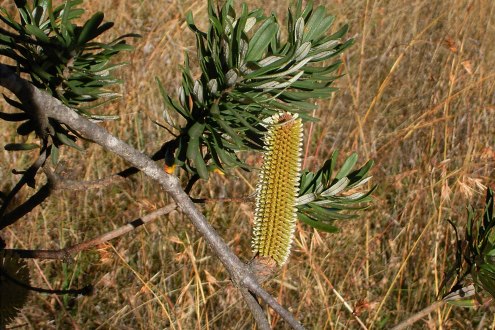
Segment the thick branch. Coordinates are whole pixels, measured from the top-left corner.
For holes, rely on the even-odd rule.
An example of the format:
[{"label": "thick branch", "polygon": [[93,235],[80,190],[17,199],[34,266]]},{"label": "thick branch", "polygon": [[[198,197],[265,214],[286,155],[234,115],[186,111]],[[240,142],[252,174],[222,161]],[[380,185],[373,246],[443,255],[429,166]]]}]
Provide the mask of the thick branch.
[{"label": "thick branch", "polygon": [[[196,228],[205,239],[228,271],[234,283],[239,286],[247,288],[261,298],[277,312],[281,315],[283,319],[295,329],[303,329],[302,325],[268,293],[262,288],[251,271],[230,249],[220,236],[204,217],[181,187],[178,178],[170,175],[165,172],[147,156],[110,134],[104,129],[96,124],[80,116],[73,110],[63,105],[60,101],[37,89],[29,83],[19,77],[6,66],[0,64],[0,84],[13,92],[19,99],[28,98],[41,109],[45,110],[47,116],[60,122],[79,132],[86,138],[100,145],[106,149],[118,155],[140,170],[146,175],[159,183],[166,192],[170,194],[180,208],[189,218]],[[18,93],[21,91],[28,91],[28,93]]]}]

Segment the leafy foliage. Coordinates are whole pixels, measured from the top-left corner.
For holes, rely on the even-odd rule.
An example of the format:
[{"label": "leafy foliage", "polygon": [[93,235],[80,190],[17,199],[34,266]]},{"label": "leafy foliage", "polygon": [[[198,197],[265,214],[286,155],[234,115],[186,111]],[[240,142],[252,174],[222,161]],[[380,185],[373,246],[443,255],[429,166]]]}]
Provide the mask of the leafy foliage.
[{"label": "leafy foliage", "polygon": [[[81,114],[95,120],[114,119],[116,116],[99,116],[88,111],[96,106],[95,101],[103,99],[107,102],[118,95],[107,88],[119,82],[110,72],[123,64],[111,64],[110,59],[120,52],[133,48],[126,44],[125,38],[135,35],[124,35],[108,43],[97,42],[95,39],[112,27],[113,23],[103,21],[104,15],[100,12],[96,13],[82,25],[78,25],[73,22],[79,20],[85,11],[78,7],[83,0],[69,0],[53,9],[51,0],[34,0],[30,1],[16,0],[15,4],[19,15],[19,21],[10,15],[6,8],[0,8],[0,19],[10,30],[0,29],[0,54],[15,61],[18,72],[28,74],[32,83],[37,87],[48,92],[66,105],[74,108]],[[0,113],[0,118],[9,121],[22,122],[16,131],[21,135],[27,135],[36,130],[38,125],[29,104],[22,104],[5,96],[7,102],[23,112],[20,113]],[[76,136],[57,122],[49,120],[49,132],[56,147],[62,144],[77,147],[75,143]],[[30,147],[16,146],[8,150],[26,150]]]},{"label": "leafy foliage", "polygon": [[306,112],[315,108],[312,99],[327,97],[335,89],[329,86],[337,78],[334,74],[340,63],[337,59],[328,65],[325,61],[334,58],[351,44],[352,39],[342,43],[341,39],[347,31],[347,25],[332,34],[327,33],[335,18],[328,14],[323,6],[313,8],[312,1],[303,9],[301,0],[288,12],[287,39],[282,41],[279,24],[275,16],[264,16],[261,10],[248,11],[247,5],[243,3],[240,14],[235,12],[232,0],[228,0],[221,8],[215,9],[214,1],[208,0],[209,28],[207,32],[202,31],[195,25],[191,13],[187,17],[187,23],[196,36],[198,61],[201,72],[199,79],[194,79],[187,55],[182,70],[183,81],[176,100],[170,97],[160,85],[165,104],[185,119],[185,125],[178,125],[166,116],[168,123],[179,132],[175,143],[167,152],[167,164],[179,166],[206,179],[210,171],[238,166],[248,168],[237,158],[236,151],[262,148],[260,136],[265,130],[260,122],[274,114],[282,112],[299,113],[303,120],[313,120]]},{"label": "leafy foliage", "polygon": [[300,184],[300,190],[297,205],[298,218],[305,223],[319,230],[330,232],[337,232],[339,229],[334,224],[335,220],[350,219],[357,217],[357,214],[351,211],[363,210],[367,207],[366,203],[372,201],[370,196],[376,187],[364,192],[360,191],[348,192],[367,183],[372,177],[367,175],[373,165],[373,161],[368,161],[363,167],[353,170],[357,162],[358,158],[355,153],[348,157],[338,172],[334,171],[338,156],[337,150],[332,155],[330,159],[325,162],[321,169],[314,173],[306,170],[302,174]]},{"label": "leafy foliage", "polygon": [[[457,240],[456,260],[454,266],[447,274],[444,281],[444,286],[455,275],[456,280],[451,291],[444,297],[447,301],[459,304],[459,300],[463,301],[462,306],[473,306],[473,299],[466,299],[466,292],[471,292],[470,296],[474,295],[479,300],[481,291],[485,291],[495,299],[495,228],[494,205],[494,195],[492,190],[488,187],[485,202],[485,209],[481,218],[475,220],[475,214],[474,210],[470,205],[468,208],[468,217],[465,232],[465,236],[464,240]],[[457,234],[457,228],[451,223],[454,228]],[[454,295],[457,299],[451,299]],[[458,294],[459,290],[462,294]]]}]

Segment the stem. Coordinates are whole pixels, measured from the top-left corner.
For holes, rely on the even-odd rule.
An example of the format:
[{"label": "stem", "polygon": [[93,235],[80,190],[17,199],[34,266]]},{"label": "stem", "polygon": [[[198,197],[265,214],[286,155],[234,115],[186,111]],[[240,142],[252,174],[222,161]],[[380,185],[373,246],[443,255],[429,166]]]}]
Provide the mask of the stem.
[{"label": "stem", "polygon": [[243,297],[254,318],[257,325],[260,330],[270,330],[271,327],[262,308],[259,304],[257,300],[247,289],[241,288],[240,290]]},{"label": "stem", "polygon": [[420,320],[427,315],[431,313],[445,304],[445,300],[439,300],[441,301],[437,301],[431,305],[420,311],[394,327],[392,330],[401,330],[406,328],[410,326],[416,322]]},{"label": "stem", "polygon": [[167,214],[176,209],[176,204],[172,204],[159,209],[147,215],[129,222],[129,223],[116,229],[101,235],[93,239],[85,241],[67,248],[56,250],[35,250],[13,249],[4,249],[7,251],[11,251],[23,258],[52,259],[60,259],[68,262],[72,262],[72,257],[80,252],[102,244],[110,240],[121,236],[145,224],[149,223],[163,215]]}]

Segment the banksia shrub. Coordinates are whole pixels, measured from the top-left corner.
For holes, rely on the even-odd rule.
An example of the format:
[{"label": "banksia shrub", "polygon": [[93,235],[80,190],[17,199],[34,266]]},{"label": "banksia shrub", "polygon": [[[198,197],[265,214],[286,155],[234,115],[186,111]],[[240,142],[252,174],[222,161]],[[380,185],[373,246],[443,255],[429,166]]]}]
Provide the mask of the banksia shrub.
[{"label": "banksia shrub", "polygon": [[[338,77],[339,55],[354,42],[344,37],[348,29],[347,24],[330,34],[335,17],[329,14],[323,6],[314,6],[310,1],[304,8],[302,0],[298,0],[288,11],[287,24],[285,28],[274,15],[265,16],[261,9],[249,10],[247,4],[241,4],[241,10],[236,10],[233,0],[227,0],[220,8],[214,1],[208,0],[208,29],[203,31],[195,24],[192,14],[187,14],[186,21],[196,37],[198,68],[193,68],[186,52],[182,70],[182,83],[177,92],[177,96],[173,97],[166,92],[164,86],[160,86],[166,108],[163,127],[175,135],[175,139],[164,152],[168,172],[178,168],[208,180],[209,173],[219,169],[227,173],[232,168],[250,169],[238,155],[238,151],[261,150],[262,122],[273,115],[286,112],[298,115],[303,121],[312,120],[311,113],[315,108],[314,100],[328,98],[335,89],[331,85]],[[199,69],[201,75],[193,74]]]},{"label": "banksia shrub", "polygon": [[460,238],[458,230],[456,226],[453,222],[449,221],[453,227],[456,235],[456,245],[455,261],[450,269],[445,275],[442,285],[446,293],[442,299],[456,306],[471,307],[483,304],[483,300],[490,300],[495,298],[495,218],[494,207],[495,201],[493,189],[487,188],[484,210],[481,216],[476,214],[474,209],[471,205],[467,208],[468,214],[464,232],[464,238]]},{"label": "banksia shrub", "polygon": [[295,204],[298,193],[299,181],[301,169],[302,131],[302,121],[298,116],[286,113],[274,115],[268,119],[268,130],[264,139],[264,158],[257,189],[255,216],[253,234],[253,251],[259,255],[273,258],[279,266],[285,263],[289,254],[297,217]]}]

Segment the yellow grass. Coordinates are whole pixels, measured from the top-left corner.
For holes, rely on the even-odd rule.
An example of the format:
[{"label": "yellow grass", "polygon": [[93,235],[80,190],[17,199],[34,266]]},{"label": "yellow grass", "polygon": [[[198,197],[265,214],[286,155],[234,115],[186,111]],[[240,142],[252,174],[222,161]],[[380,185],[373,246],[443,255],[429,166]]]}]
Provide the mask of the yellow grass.
[{"label": "yellow grass", "polygon": [[[342,78],[335,84],[341,89],[329,100],[323,101],[315,114],[322,121],[306,127],[305,166],[313,169],[322,164],[335,148],[345,155],[357,150],[363,162],[370,157],[376,161],[373,182],[379,184],[373,207],[357,220],[339,223],[343,233],[336,235],[320,233],[298,223],[294,248],[288,263],[267,288],[310,329],[358,329],[358,323],[342,303],[347,302],[370,329],[387,329],[435,301],[444,272],[453,261],[454,237],[446,219],[450,219],[462,226],[465,222],[465,206],[470,202],[480,207],[485,187],[494,185],[495,140],[495,3],[491,0],[414,1],[342,0],[325,3],[337,18],[335,27],[347,21],[356,44],[343,54]],[[185,217],[175,213],[96,250],[80,254],[71,266],[51,261],[29,261],[34,284],[44,287],[80,287],[92,283],[95,287],[95,295],[75,299],[35,293],[14,324],[30,329],[250,329],[254,325],[238,291],[229,283],[227,273]],[[201,27],[206,25],[206,1],[113,1],[91,0],[84,3],[91,12],[101,10],[116,24],[111,35],[138,32],[144,37],[134,41],[137,50],[121,57],[130,64],[119,72],[125,82],[120,89],[124,97],[101,111],[122,116],[120,120],[105,125],[113,133],[147,153],[154,151],[170,137],[150,120],[162,121],[163,107],[154,78],[158,76],[173,95],[180,82],[179,67],[186,51],[194,56],[194,39],[182,20],[191,9]],[[167,204],[170,199],[145,177],[138,174],[123,184],[81,192],[59,192],[25,218],[1,233],[9,247],[55,249],[91,238]],[[253,204],[216,203],[202,208],[212,224],[244,260],[251,259],[250,239],[253,214]],[[85,180],[105,177],[127,167],[120,159],[88,143],[84,153],[63,149],[65,171],[74,179]],[[495,329],[494,313],[488,309],[468,310],[443,306],[415,325],[416,329],[475,329],[483,318],[486,328]],[[192,192],[195,197],[240,197],[252,194],[255,173],[234,172],[229,176],[216,176]],[[1,190],[6,191],[17,180],[10,170],[24,168],[34,154],[0,152]],[[284,17],[289,1],[249,1],[250,8],[259,5]],[[1,123],[1,144],[21,141],[14,133],[15,125]],[[286,328],[278,316],[269,311],[270,321],[275,329]],[[25,189],[18,202],[31,193]]]}]

